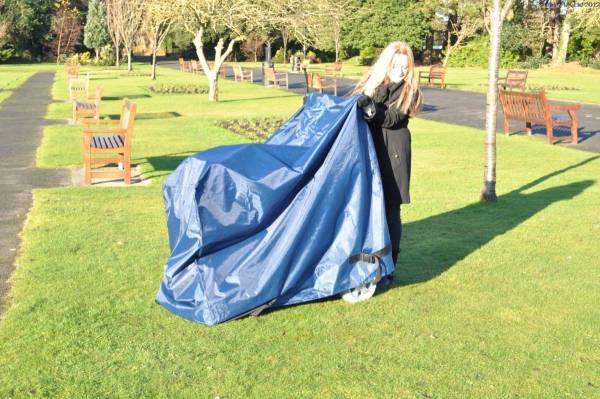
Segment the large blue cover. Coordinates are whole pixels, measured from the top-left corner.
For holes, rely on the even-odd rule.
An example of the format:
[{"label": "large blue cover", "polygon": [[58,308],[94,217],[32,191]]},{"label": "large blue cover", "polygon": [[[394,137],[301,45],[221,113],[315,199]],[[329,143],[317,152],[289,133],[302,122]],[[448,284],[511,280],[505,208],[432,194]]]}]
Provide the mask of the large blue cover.
[{"label": "large blue cover", "polygon": [[[311,93],[303,107],[263,144],[246,144],[216,147],[189,157],[167,178],[163,188],[171,252],[156,301],[172,312],[196,322],[212,325],[244,314],[266,303],[276,306],[300,303],[334,295],[374,280],[378,274],[378,264],[361,261],[350,263],[348,257],[358,253],[372,253],[389,246],[382,187],[375,150],[369,128],[356,105],[356,97],[345,98]],[[389,251],[381,260],[381,276],[390,274],[395,270]]]}]

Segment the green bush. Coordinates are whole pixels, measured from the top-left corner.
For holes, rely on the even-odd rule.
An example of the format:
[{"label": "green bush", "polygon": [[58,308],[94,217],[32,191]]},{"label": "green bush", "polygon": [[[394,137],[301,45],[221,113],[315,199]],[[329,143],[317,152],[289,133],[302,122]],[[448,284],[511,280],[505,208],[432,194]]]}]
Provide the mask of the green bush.
[{"label": "green bush", "polygon": [[0,49],[0,62],[2,62],[6,61],[12,57],[15,53],[15,52],[13,48],[2,48],[4,49]]},{"label": "green bush", "polygon": [[148,87],[149,91],[156,94],[208,94],[208,88],[204,86],[200,85],[196,85],[190,84],[186,85],[168,84],[161,84],[157,85],[152,85]]},{"label": "green bush", "polygon": [[81,65],[86,65],[90,64],[92,60],[89,52],[84,52],[82,53],[76,53],[72,55],[69,59],[72,63],[77,63]]},{"label": "green bush", "polygon": [[99,53],[99,59],[97,63],[98,65],[105,66],[111,65],[115,63],[115,58],[113,53],[113,49],[111,45],[107,45],[102,47],[101,46]]},{"label": "green bush", "polygon": [[[489,36],[485,35],[481,35],[474,38],[468,42],[454,49],[451,54],[449,59],[448,66],[453,67],[478,66],[487,68],[490,48],[489,43]],[[516,66],[519,60],[518,54],[505,49],[501,49],[500,58],[500,67],[505,68],[510,68]],[[441,55],[445,57],[445,49]]]},{"label": "green bush", "polygon": [[534,55],[526,57],[526,59],[518,64],[519,68],[528,69],[538,69],[544,65],[549,63],[551,59],[548,55]]},{"label": "green bush", "polygon": [[279,48],[273,57],[273,62],[279,63],[283,63],[290,58],[291,54],[290,50],[288,48],[287,53],[287,55],[284,60],[283,48]]},{"label": "green bush", "polygon": [[316,62],[317,58],[317,56],[315,52],[311,50],[307,52],[306,58],[314,62]]},{"label": "green bush", "polygon": [[382,49],[374,47],[366,47],[361,49],[358,57],[357,61],[359,65],[371,65],[380,53],[381,53]]},{"label": "green bush", "polygon": [[255,142],[263,142],[286,121],[285,120],[277,117],[266,117],[268,118],[246,119],[236,119],[216,122],[218,126],[223,127],[235,133],[246,137]]}]

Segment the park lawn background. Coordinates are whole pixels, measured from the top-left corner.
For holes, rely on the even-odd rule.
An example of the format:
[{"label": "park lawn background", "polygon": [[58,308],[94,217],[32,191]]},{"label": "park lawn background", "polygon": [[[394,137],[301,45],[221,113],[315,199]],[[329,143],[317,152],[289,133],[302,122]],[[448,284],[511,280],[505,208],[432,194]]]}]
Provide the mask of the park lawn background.
[{"label": "park lawn background", "polygon": [[[558,67],[546,67],[538,69],[528,70],[527,89],[537,91],[544,85],[548,98],[556,100],[570,101],[593,104],[600,104],[600,70],[581,67],[577,62],[571,62]],[[488,72],[486,68],[476,67],[447,67],[446,84],[449,89],[486,93],[487,89]],[[360,66],[343,63],[343,77],[358,79],[370,68],[366,66]],[[324,73],[326,65],[331,67],[332,63],[310,64],[310,72]],[[285,71],[291,69],[291,64],[275,64],[276,71]],[[237,64],[260,68],[260,63],[240,62],[227,64]],[[420,71],[428,71],[430,66],[421,66],[416,68],[416,75]],[[506,76],[508,69],[499,69],[499,77]],[[426,84],[424,79],[421,84]]]},{"label": "park lawn background", "polygon": [[[34,190],[34,202],[25,227],[7,311],[0,323],[0,397],[46,396],[59,397],[333,397],[592,397],[600,395],[600,276],[597,239],[600,229],[599,155],[546,144],[541,137],[498,136],[498,204],[478,204],[477,199],[482,183],[483,131],[418,119],[411,121],[413,144],[412,204],[402,207],[404,227],[401,255],[394,287],[361,304],[351,305],[337,299],[301,305],[211,327],[194,324],[168,312],[153,302],[169,252],[160,184],[186,153],[247,140],[213,125],[216,119],[291,115],[301,104],[300,97],[282,91],[239,83],[221,82],[221,104],[209,104],[203,96],[182,95],[138,97],[139,113],[156,115],[135,122],[134,159],[153,180],[151,186],[124,188],[78,187]],[[48,126],[37,161],[43,167],[78,165],[80,126]],[[117,114],[121,96],[143,94],[148,81],[140,77],[107,77],[102,82],[107,92],[106,112]],[[69,109],[58,102],[49,109],[50,118],[67,118]],[[162,83],[179,79],[178,73],[160,69]],[[58,75],[53,93],[66,92],[65,84]],[[63,160],[56,148],[61,140]]]}]

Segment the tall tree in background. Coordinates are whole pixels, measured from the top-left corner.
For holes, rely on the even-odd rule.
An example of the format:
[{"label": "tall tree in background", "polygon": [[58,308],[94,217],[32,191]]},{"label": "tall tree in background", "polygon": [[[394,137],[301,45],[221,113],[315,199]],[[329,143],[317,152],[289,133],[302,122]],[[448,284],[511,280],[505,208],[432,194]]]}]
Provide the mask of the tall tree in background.
[{"label": "tall tree in background", "polygon": [[443,0],[441,6],[441,11],[448,17],[448,28],[446,48],[443,64],[445,66],[448,64],[452,50],[460,46],[462,42],[476,34],[483,26],[483,22],[481,18],[481,3],[464,0]]},{"label": "tall tree in background", "polygon": [[317,2],[320,22],[317,26],[319,28],[316,37],[316,43],[320,49],[333,49],[335,52],[335,61],[338,62],[340,58],[340,53],[342,46],[343,29],[348,20],[357,10],[354,0],[325,0]]},{"label": "tall tree in background", "polygon": [[496,129],[497,113],[498,73],[502,24],[513,4],[513,0],[504,0],[504,4],[501,7],[501,0],[493,0],[492,9],[490,15],[490,49],[488,65],[488,87],[486,101],[486,123],[485,146],[484,183],[480,198],[484,202],[493,202],[497,201],[496,188]]},{"label": "tall tree in background", "polygon": [[[209,84],[209,92],[208,97],[209,101],[218,101],[218,80],[220,68],[227,57],[232,53],[235,43],[244,40],[247,34],[257,29],[266,27],[268,16],[264,12],[264,4],[249,0],[177,0],[179,14],[181,19],[181,23],[186,30],[194,35],[193,43],[201,65]],[[217,43],[215,47],[215,59],[212,69],[209,66],[203,49],[207,34],[216,35]],[[225,48],[227,39],[229,42]]]},{"label": "tall tree in background", "polygon": [[435,17],[435,10],[432,1],[390,0],[367,0],[360,3],[360,7],[353,17],[344,26],[347,44],[360,49],[370,47],[383,48],[392,41],[402,40],[406,42],[414,49],[422,49],[430,32],[432,22]]},{"label": "tall tree in background", "polygon": [[156,55],[165,38],[171,30],[177,18],[177,8],[172,6],[172,0],[146,0],[145,4],[146,8],[142,26],[143,30],[151,42],[152,56],[152,68],[151,79],[156,80]]},{"label": "tall tree in background", "polygon": [[243,54],[248,58],[252,58],[254,62],[258,62],[259,57],[261,57],[263,53],[263,47],[267,41],[268,37],[266,35],[258,33],[251,33],[242,43],[240,47]]},{"label": "tall tree in background", "polygon": [[133,70],[132,62],[133,49],[135,42],[135,40],[141,28],[145,9],[145,0],[118,0],[116,3],[119,8],[118,12],[120,15],[121,22],[118,26],[118,31],[121,38],[128,62],[128,72]]},{"label": "tall tree in background", "polygon": [[71,7],[69,0],[62,0],[57,3],[57,9],[51,20],[51,27],[50,31],[53,37],[51,44],[51,48],[56,58],[56,63],[60,63],[60,57],[73,50],[75,46],[79,43],[81,36],[81,27],[79,10]]},{"label": "tall tree in background", "polygon": [[52,16],[56,10],[55,4],[56,0],[4,0],[0,15],[0,24],[6,28],[5,39],[8,46],[16,51],[16,53],[25,58],[35,57],[43,55],[51,39],[50,30]]},{"label": "tall tree in background", "polygon": [[99,58],[99,49],[108,43],[110,39],[107,28],[106,15],[103,3],[99,0],[90,0],[88,4],[88,8],[86,24],[84,30],[84,44],[86,47],[94,49],[96,62]]},{"label": "tall tree in background", "polygon": [[119,30],[119,25],[121,22],[121,17],[119,4],[118,3],[122,0],[106,0],[106,4],[107,24],[108,32],[114,47],[115,53],[115,63],[117,67],[120,66],[120,57],[122,45],[122,41]]},{"label": "tall tree in background", "polygon": [[[136,38],[139,33],[143,19],[146,0],[107,0],[107,15],[109,31],[114,44],[117,54],[122,46],[124,48],[128,63],[128,71],[132,71],[132,53]],[[119,63],[119,56],[117,55],[117,66]]]}]

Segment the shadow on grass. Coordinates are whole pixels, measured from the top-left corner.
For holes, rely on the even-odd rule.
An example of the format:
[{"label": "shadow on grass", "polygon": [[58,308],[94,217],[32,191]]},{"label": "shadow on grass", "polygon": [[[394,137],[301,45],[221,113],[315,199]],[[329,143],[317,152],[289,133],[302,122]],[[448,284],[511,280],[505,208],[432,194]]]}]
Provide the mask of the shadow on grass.
[{"label": "shadow on grass", "polygon": [[[170,111],[168,112],[162,112],[140,113],[136,114],[136,120],[157,119],[165,119],[181,117],[182,115],[177,112]],[[116,120],[120,119],[120,114],[110,114],[105,116],[109,119]]]},{"label": "shadow on grass", "polygon": [[256,97],[239,99],[223,100],[219,100],[219,102],[226,103],[237,102],[255,100],[259,100],[276,99],[290,97],[298,97],[298,94],[290,94],[286,95],[273,96],[263,97]]},{"label": "shadow on grass", "polygon": [[137,160],[138,165],[149,164],[153,170],[144,173],[144,178],[154,178],[167,175],[173,172],[182,161],[191,155],[201,151],[200,150],[181,153],[175,153],[152,157],[141,158]]},{"label": "shadow on grass", "polygon": [[113,101],[122,100],[126,98],[130,100],[136,99],[149,98],[152,96],[148,94],[136,94],[136,95],[116,96],[104,96],[103,95],[102,100],[109,101]]},{"label": "shadow on grass", "polygon": [[541,177],[513,191],[499,197],[497,203],[476,203],[457,209],[404,225],[403,233],[402,250],[397,267],[396,278],[393,286],[403,286],[428,281],[443,273],[458,262],[485,245],[498,236],[508,232],[554,203],[571,199],[577,196],[595,183],[592,179],[544,189],[530,193],[526,191],[553,177],[598,159],[600,156],[595,156],[576,164]]}]

